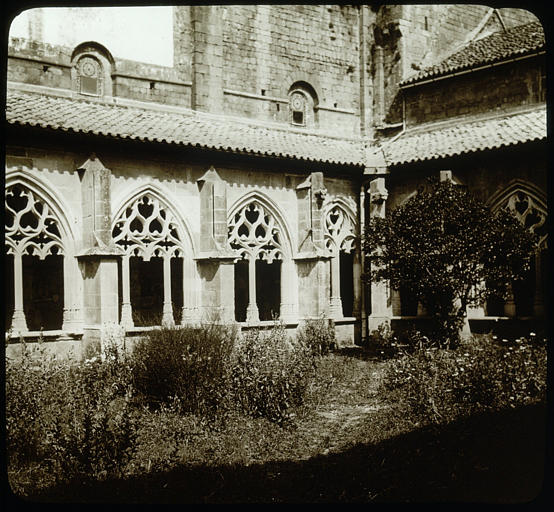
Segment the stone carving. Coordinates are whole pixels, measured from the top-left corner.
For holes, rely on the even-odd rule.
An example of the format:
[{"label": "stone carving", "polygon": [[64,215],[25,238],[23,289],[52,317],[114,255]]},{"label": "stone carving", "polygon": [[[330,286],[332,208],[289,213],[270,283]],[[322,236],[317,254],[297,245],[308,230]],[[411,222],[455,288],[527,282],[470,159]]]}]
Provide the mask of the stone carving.
[{"label": "stone carving", "polygon": [[144,261],[149,261],[153,257],[183,257],[183,247],[178,232],[176,221],[170,211],[161,205],[158,199],[149,194],[145,194],[134,202],[124,211],[116,222],[112,232],[115,243],[123,247],[128,255],[142,257]]},{"label": "stone carving", "polygon": [[259,202],[255,201],[250,203],[235,214],[229,225],[229,242],[232,248],[238,251],[242,258],[250,260],[260,259],[272,263],[275,259],[282,260],[283,256],[282,246],[279,229],[273,216]]},{"label": "stone carving", "polygon": [[356,243],[355,230],[355,226],[353,220],[340,206],[336,205],[328,210],[325,219],[325,244],[327,249],[334,255],[342,250],[347,253],[351,253],[354,248]]},{"label": "stone carving", "polygon": [[35,196],[33,192],[19,185],[12,185],[6,190],[5,203],[6,218],[5,231],[5,241],[7,249],[7,254],[26,254],[37,256],[42,260],[49,255],[62,255],[65,251],[56,219],[50,210],[46,202]]},{"label": "stone carving", "polygon": [[511,211],[523,225],[539,236],[539,247],[545,246],[547,240],[546,213],[540,208],[535,200],[528,194],[523,191],[516,191],[505,201],[502,207]]}]

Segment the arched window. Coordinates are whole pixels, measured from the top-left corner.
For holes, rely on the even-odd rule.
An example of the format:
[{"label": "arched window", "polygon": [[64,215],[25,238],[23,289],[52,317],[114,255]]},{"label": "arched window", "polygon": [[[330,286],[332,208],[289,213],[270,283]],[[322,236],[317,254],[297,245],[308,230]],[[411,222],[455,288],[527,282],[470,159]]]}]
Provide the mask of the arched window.
[{"label": "arched window", "polygon": [[115,62],[112,55],[105,47],[98,43],[90,41],[78,45],[74,50],[71,57],[71,65],[72,89],[76,92],[84,95],[101,97],[108,96],[112,96],[112,74]]},{"label": "arched window", "polygon": [[64,299],[65,295],[64,280],[64,243],[58,221],[47,202],[30,189],[18,183],[7,187],[5,194],[5,245],[7,257],[6,280],[12,286],[6,287],[5,310],[7,315],[6,324],[15,332],[25,333],[31,331],[62,329],[64,318]]},{"label": "arched window", "polygon": [[317,124],[316,107],[318,102],[316,93],[312,86],[305,82],[295,82],[290,88],[288,93],[289,99],[289,121],[292,125],[306,127],[315,127]]},{"label": "arched window", "polygon": [[172,325],[177,321],[175,309],[183,306],[184,287],[184,244],[178,227],[178,223],[171,211],[153,193],[145,192],[123,209],[114,223],[112,234],[114,241],[125,250],[121,265],[121,323],[126,327],[153,325]]},{"label": "arched window", "polygon": [[490,298],[486,305],[486,313],[490,316],[517,316],[521,317],[540,316],[544,313],[544,297],[545,293],[544,276],[547,258],[547,246],[546,203],[542,200],[540,191],[525,183],[518,181],[509,187],[493,201],[493,211],[497,211],[502,208],[510,210],[526,228],[539,236],[537,252],[531,262],[531,267],[524,280],[512,283],[511,295],[507,301],[497,298]]},{"label": "arched window", "polygon": [[241,260],[235,264],[235,316],[237,321],[246,321],[253,324],[259,321],[271,320],[277,316],[288,317],[292,308],[290,276],[292,269],[292,261],[290,257],[290,250],[284,243],[282,229],[275,217],[263,203],[255,199],[238,209],[228,220],[228,238],[230,246],[241,256]]},{"label": "arched window", "polygon": [[76,70],[77,89],[79,93],[87,95],[102,96],[104,90],[103,85],[103,71],[102,66],[99,60],[92,56],[87,55],[82,57],[77,61]]},{"label": "arched window", "polygon": [[334,318],[349,317],[353,316],[354,285],[353,281],[354,255],[354,250],[356,246],[356,225],[353,217],[341,206],[337,204],[331,204],[327,209],[325,216],[325,227],[324,236],[326,246],[331,255],[331,281],[330,285],[331,291],[330,308],[331,314]]}]

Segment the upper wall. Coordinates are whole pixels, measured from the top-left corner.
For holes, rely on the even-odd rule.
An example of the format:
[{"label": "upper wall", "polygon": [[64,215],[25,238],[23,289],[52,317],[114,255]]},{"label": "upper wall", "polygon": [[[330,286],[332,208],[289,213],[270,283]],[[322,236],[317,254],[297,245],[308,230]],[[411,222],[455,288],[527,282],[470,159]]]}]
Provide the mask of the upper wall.
[{"label": "upper wall", "polygon": [[426,122],[442,120],[462,115],[476,115],[499,111],[507,111],[511,109],[544,102],[544,94],[541,77],[544,72],[545,59],[544,55],[513,63],[509,63],[490,69],[485,69],[428,83],[405,89],[405,118],[407,127]]},{"label": "upper wall", "polygon": [[402,106],[399,95],[398,84],[421,69],[439,63],[472,39],[481,37],[494,31],[536,21],[536,17],[528,10],[511,8],[495,9],[486,5],[442,4],[431,5],[404,5],[400,6],[388,5],[380,7],[376,18],[375,44],[383,47],[385,75],[384,92],[384,107],[387,123],[400,122],[402,118]]}]

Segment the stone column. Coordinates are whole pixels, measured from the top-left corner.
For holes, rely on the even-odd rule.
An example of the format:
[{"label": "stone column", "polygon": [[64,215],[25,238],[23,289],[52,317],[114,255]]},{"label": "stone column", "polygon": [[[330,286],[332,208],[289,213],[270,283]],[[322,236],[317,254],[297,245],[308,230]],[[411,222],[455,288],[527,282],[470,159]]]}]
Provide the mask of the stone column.
[{"label": "stone column", "polygon": [[22,260],[22,255],[18,252],[14,252],[14,310],[11,324],[11,328],[14,333],[24,333],[28,331],[23,304],[23,283]]},{"label": "stone column", "polygon": [[82,291],[80,285],[78,271],[78,264],[77,260],[73,255],[66,252],[64,255],[64,260],[63,264],[64,270],[64,298],[63,321],[62,329],[67,333],[72,333],[81,330],[82,326],[81,310],[81,306],[78,300],[78,293]]},{"label": "stone column", "polygon": [[337,249],[330,261],[331,285],[330,310],[330,315],[335,319],[339,319],[343,317],[342,302],[340,292],[340,253]]},{"label": "stone column", "polygon": [[248,260],[249,278],[249,290],[248,303],[246,315],[246,321],[249,323],[255,323],[259,322],[259,313],[257,305],[256,288],[256,259],[251,256]]},{"label": "stone column", "polygon": [[[382,323],[389,323],[392,315],[389,293],[389,287],[388,283],[382,282],[371,282],[371,313],[368,320],[368,328],[369,332],[373,331]],[[388,192],[385,187],[385,182],[384,178],[376,178],[370,182],[370,217],[385,217],[385,202],[388,196]]]},{"label": "stone column", "polygon": [[[365,252],[362,246],[365,232],[365,201],[366,193],[364,184],[362,184],[360,192],[359,202],[360,220],[360,242],[358,245],[357,250],[359,254],[360,264],[360,269],[361,273],[365,273]],[[360,298],[360,311],[359,313],[361,321],[361,331],[360,335],[362,344],[364,344],[367,338],[367,315],[366,292],[366,284],[364,280],[359,281],[360,290],[359,288]]]},{"label": "stone column", "polygon": [[121,325],[127,329],[134,327],[134,324],[132,316],[132,308],[130,296],[130,256],[127,254],[122,257],[122,295],[121,318]]},{"label": "stone column", "polygon": [[173,309],[172,305],[171,288],[171,259],[169,255],[163,255],[163,273],[164,295],[162,315],[162,325],[166,326],[170,326],[174,325]]}]

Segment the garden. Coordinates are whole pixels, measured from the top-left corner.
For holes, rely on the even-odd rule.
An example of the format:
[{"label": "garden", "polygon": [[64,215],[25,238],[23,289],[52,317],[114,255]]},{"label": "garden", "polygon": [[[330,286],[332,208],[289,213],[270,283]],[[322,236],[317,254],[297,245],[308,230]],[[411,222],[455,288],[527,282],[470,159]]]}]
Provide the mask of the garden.
[{"label": "garden", "polygon": [[153,328],[130,350],[122,350],[119,342],[105,343],[102,353],[83,361],[54,357],[42,342],[30,346],[22,342],[20,357],[6,360],[6,433],[9,482],[14,495],[31,502],[181,503],[410,502],[464,502],[513,503],[537,500],[545,489],[547,342],[544,332],[522,335],[467,334],[467,308],[481,306],[490,296],[506,297],[510,284],[528,272],[530,256],[536,248],[536,237],[506,210],[494,215],[470,196],[465,188],[446,182],[431,185],[384,218],[372,218],[365,233],[364,250],[370,264],[365,276],[369,281],[387,280],[394,289],[407,289],[426,308],[430,322],[424,333],[412,328],[394,333],[386,322],[371,332],[364,346],[337,349],[333,322],[325,318],[304,320],[293,337],[278,320],[271,329],[238,330],[236,326],[214,320],[195,326]]},{"label": "garden", "polygon": [[540,493],[544,436],[546,381],[546,340],[537,335],[511,340],[485,336],[464,340],[456,349],[430,346],[419,332],[411,331],[399,339],[386,328],[378,330],[370,346],[336,350],[332,323],[319,319],[306,322],[295,339],[288,337],[278,322],[270,331],[255,330],[239,335],[234,327],[213,322],[197,328],[165,328],[151,331],[131,352],[120,351],[115,344],[98,357],[81,362],[49,356],[43,344],[22,347],[22,355],[6,363],[6,402],[8,473],[10,485],[15,495],[32,502],[171,502],[186,503],[462,500],[527,501]]}]

